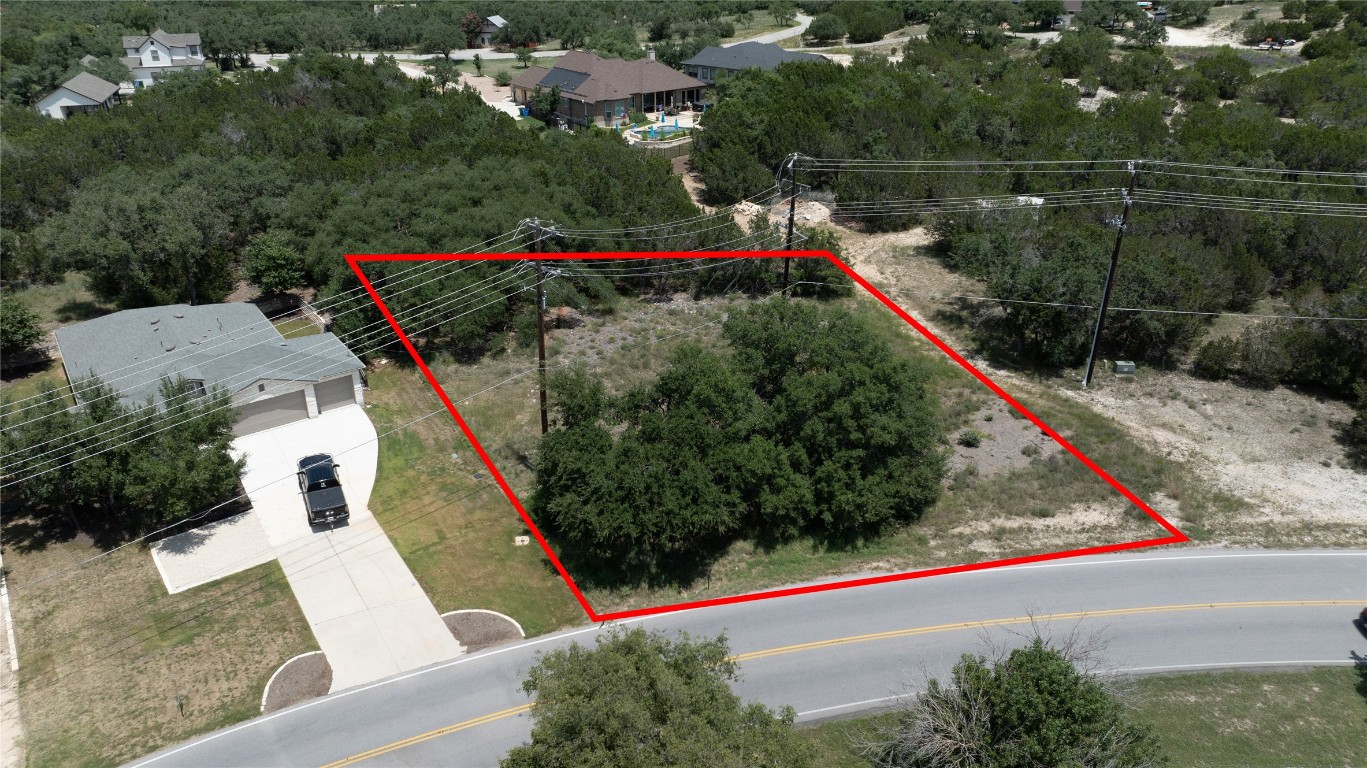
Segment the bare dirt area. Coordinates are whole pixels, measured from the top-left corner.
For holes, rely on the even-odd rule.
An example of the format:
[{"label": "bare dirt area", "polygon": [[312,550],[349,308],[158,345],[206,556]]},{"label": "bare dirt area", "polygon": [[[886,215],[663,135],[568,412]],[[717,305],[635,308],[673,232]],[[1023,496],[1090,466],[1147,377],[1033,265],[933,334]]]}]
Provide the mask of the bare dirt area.
[{"label": "bare dirt area", "polygon": [[455,639],[470,653],[522,639],[524,634],[518,624],[507,616],[489,611],[471,610],[464,610],[444,614],[442,618]]},{"label": "bare dirt area", "polygon": [[[1283,388],[1265,392],[1173,373],[1144,376],[1129,380],[1113,379],[1103,389],[1061,391],[1065,395],[1104,412],[1159,451],[1186,463],[1217,487],[1248,502],[1248,508],[1221,530],[1230,543],[1309,543],[1324,545],[1359,545],[1367,531],[1367,474],[1353,471],[1334,435],[1353,416],[1347,404],[1306,395]],[[1309,537],[1300,524],[1307,524],[1317,535]],[[1264,539],[1270,533],[1280,538],[1275,542]]]},{"label": "bare dirt area", "polygon": [[[1367,475],[1352,470],[1335,436],[1352,415],[1348,405],[1284,388],[1265,391],[1197,379],[1181,372],[1147,372],[1132,378],[1102,374],[1093,388],[1084,392],[1072,377],[1042,379],[999,367],[975,355],[964,313],[941,297],[984,294],[982,284],[945,269],[929,250],[930,236],[922,229],[873,236],[838,227],[847,262],[915,318],[1015,396],[1063,398],[1118,426],[1138,447],[1179,467],[1190,479],[1146,500],[1161,512],[1169,507],[1172,521],[1204,542],[1246,546],[1353,546],[1367,537]],[[956,445],[949,464],[957,474],[970,470],[987,478],[1018,463],[1000,434],[979,415],[972,425],[986,437],[977,449]],[[1178,487],[1187,493],[1177,505]]]},{"label": "bare dirt area", "polygon": [[263,696],[262,713],[269,713],[309,699],[326,695],[330,689],[332,681],[332,670],[324,654],[320,651],[299,656],[287,662],[276,672]]}]

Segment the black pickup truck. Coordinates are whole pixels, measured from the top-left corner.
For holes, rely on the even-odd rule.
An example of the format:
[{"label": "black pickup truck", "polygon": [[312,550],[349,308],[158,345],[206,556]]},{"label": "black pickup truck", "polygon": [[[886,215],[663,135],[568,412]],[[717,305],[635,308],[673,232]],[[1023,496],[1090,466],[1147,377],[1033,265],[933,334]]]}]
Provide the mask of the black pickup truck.
[{"label": "black pickup truck", "polygon": [[349,512],[344,494],[336,471],[339,467],[328,453],[303,457],[298,463],[298,480],[301,492],[304,498],[309,524],[314,525],[329,523],[349,518]]}]

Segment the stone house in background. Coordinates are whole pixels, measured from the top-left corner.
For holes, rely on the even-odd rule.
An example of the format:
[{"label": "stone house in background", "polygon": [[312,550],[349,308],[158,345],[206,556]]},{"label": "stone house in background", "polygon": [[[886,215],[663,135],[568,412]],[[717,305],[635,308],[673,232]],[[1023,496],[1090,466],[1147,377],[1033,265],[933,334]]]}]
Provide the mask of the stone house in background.
[{"label": "stone house in background", "polygon": [[555,87],[560,88],[560,102],[556,114],[570,123],[581,126],[594,124],[606,126],[634,111],[647,113],[700,101],[705,83],[656,61],[652,50],[647,58],[634,61],[602,58],[592,53],[572,51],[559,58],[553,68],[530,67],[515,78],[512,85],[514,103],[527,105],[538,87],[545,92]]}]

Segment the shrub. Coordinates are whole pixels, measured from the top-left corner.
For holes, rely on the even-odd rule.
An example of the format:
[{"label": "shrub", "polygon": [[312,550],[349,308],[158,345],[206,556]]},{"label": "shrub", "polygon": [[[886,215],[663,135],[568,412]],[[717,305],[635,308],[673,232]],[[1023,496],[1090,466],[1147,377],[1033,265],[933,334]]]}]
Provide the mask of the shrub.
[{"label": "shrub", "polygon": [[37,316],[22,300],[7,294],[0,296],[0,353],[7,355],[23,351],[41,340],[44,334],[39,325]]},{"label": "shrub", "polygon": [[1306,11],[1306,3],[1302,0],[1287,0],[1282,7],[1282,18],[1286,20],[1300,20]]},{"label": "shrub", "polygon": [[511,73],[505,70],[501,70],[494,77],[496,85],[503,87],[509,87],[514,79]]},{"label": "shrub", "polygon": [[846,35],[845,25],[838,16],[828,13],[817,16],[812,22],[807,31],[807,37],[816,42],[827,42],[839,40]]},{"label": "shrub", "polygon": [[1193,363],[1193,373],[1203,378],[1214,380],[1224,380],[1235,374],[1238,368],[1239,352],[1239,341],[1231,336],[1206,342],[1199,349]]},{"label": "shrub", "polygon": [[1305,13],[1305,19],[1314,30],[1334,28],[1338,23],[1343,12],[1338,6],[1332,3],[1325,4],[1308,7]]},{"label": "shrub", "polygon": [[1284,21],[1258,21],[1246,28],[1243,39],[1244,44],[1255,45],[1269,38],[1280,40],[1289,38],[1299,40],[1303,40],[1309,38],[1313,30],[1311,25],[1306,22]]},{"label": "shrub", "polygon": [[1267,388],[1275,387],[1291,369],[1292,363],[1291,357],[1283,343],[1282,335],[1276,329],[1266,325],[1257,325],[1246,329],[1239,342],[1240,371],[1243,379],[1252,386]]},{"label": "shrub", "polygon": [[868,43],[880,40],[884,33],[881,19],[873,14],[863,14],[857,16],[850,22],[848,39],[849,43]]},{"label": "shrub", "polygon": [[975,448],[979,446],[985,437],[983,433],[975,429],[967,429],[958,436],[958,443],[962,446],[970,448]]},{"label": "shrub", "polygon": [[1032,458],[1041,454],[1042,450],[1039,446],[1033,443],[1029,443],[1022,447],[1021,451],[1022,455]]}]

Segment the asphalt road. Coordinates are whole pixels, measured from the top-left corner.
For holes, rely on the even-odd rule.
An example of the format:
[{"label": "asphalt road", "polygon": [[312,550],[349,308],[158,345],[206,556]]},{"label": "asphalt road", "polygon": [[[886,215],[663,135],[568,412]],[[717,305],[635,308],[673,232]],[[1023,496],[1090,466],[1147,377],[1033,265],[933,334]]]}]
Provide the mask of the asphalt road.
[{"label": "asphalt road", "polygon": [[[1367,551],[1263,552],[1185,550],[1071,560],[945,576],[669,614],[624,623],[709,636],[725,631],[742,665],[738,694],[774,706],[793,705],[802,720],[817,720],[875,708],[917,688],[926,675],[944,675],[961,653],[1020,642],[1034,618],[1045,634],[1060,637],[1072,631],[1098,632],[1109,641],[1103,659],[1108,670],[1145,672],[1255,666],[1346,664],[1367,653],[1367,639],[1353,622],[1367,601]],[[134,762],[135,766],[492,766],[511,747],[529,738],[528,700],[518,686],[539,652],[577,642],[591,642],[598,627],[588,627],[486,651],[313,701],[229,728]]]}]

